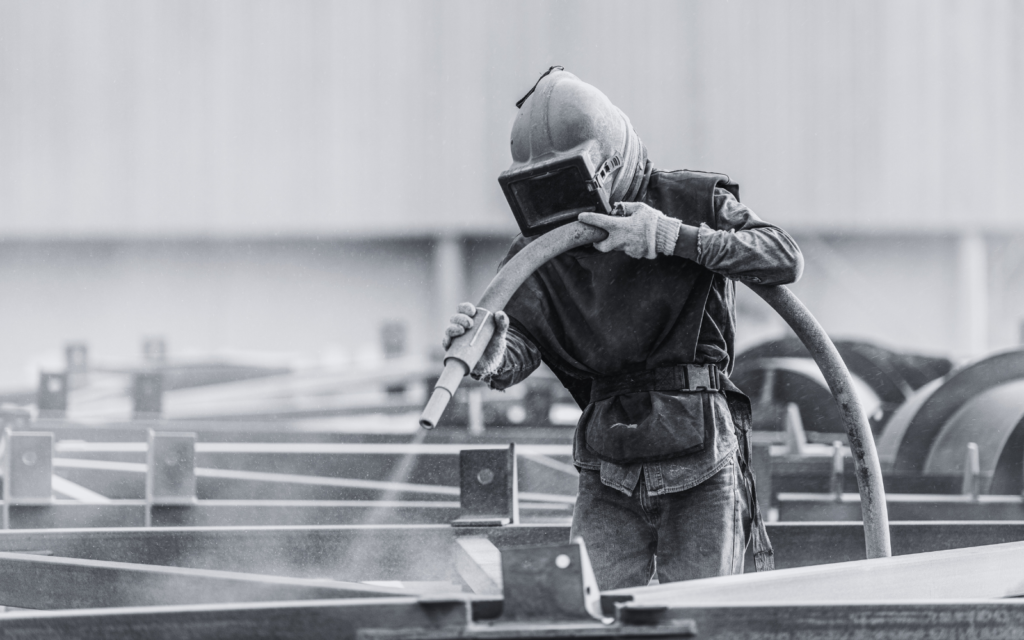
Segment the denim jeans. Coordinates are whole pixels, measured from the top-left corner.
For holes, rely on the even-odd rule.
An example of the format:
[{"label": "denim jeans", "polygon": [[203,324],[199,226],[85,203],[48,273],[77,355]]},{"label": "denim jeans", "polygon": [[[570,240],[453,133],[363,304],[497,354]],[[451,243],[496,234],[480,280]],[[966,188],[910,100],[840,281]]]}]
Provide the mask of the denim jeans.
[{"label": "denim jeans", "polygon": [[750,533],[750,512],[739,466],[734,454],[731,462],[715,475],[693,488],[683,491],[658,495],[649,494],[644,476],[631,496],[602,484],[599,471],[581,470],[571,531],[572,539],[579,535],[584,539],[599,588],[605,590],[646,585],[654,574],[655,566],[660,583],[742,573],[745,549]]}]

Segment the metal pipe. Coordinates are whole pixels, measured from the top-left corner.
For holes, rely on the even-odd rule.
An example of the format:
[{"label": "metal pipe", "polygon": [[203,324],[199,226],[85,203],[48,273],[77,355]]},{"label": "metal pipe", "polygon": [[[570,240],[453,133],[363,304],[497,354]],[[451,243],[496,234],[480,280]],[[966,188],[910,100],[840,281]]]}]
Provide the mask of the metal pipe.
[{"label": "metal pipe", "polygon": [[[811,353],[827,382],[843,418],[855,463],[865,533],[867,558],[889,557],[891,553],[885,497],[879,461],[869,424],[853,388],[852,378],[838,351],[816,319],[786,286],[747,285],[768,303],[789,325]],[[568,250],[600,241],[606,237],[606,231],[575,222],[555,229],[531,242],[510,260],[494,278],[481,298],[473,328],[453,341],[445,356],[445,369],[420,419],[421,426],[429,430],[436,425],[462,378],[475,367],[494,331],[493,313],[502,309],[522,283],[542,264]]]}]

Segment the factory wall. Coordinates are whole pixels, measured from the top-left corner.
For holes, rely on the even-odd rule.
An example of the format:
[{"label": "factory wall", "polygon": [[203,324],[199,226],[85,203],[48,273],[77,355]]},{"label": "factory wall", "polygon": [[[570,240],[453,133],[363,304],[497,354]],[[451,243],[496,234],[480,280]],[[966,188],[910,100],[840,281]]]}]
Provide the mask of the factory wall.
[{"label": "factory wall", "polygon": [[966,227],[1024,229],[1024,214],[1013,190],[1024,169],[1024,4],[1008,0],[818,2],[814,0],[655,1],[642,3],[572,0],[501,2],[382,0],[183,0],[175,3],[150,0],[3,0],[0,11],[0,237],[236,237],[508,232],[513,228],[495,178],[510,162],[507,137],[517,101],[549,65],[560,64],[603,89],[630,117],[658,167],[707,169],[729,173],[764,216],[788,227],[810,231],[958,231]]},{"label": "factory wall", "polygon": [[0,348],[0,387],[14,387],[33,382],[37,368],[62,368],[65,341],[85,341],[96,364],[138,361],[143,338],[154,336],[166,339],[171,357],[220,354],[282,364],[324,364],[336,366],[380,359],[382,323],[399,321],[406,325],[408,343],[419,351],[427,342],[433,297],[431,271],[432,242],[428,240],[394,240],[382,242],[335,241],[273,242],[107,242],[29,241],[0,243],[0,294],[6,317]]},{"label": "factory wall", "polygon": [[[457,301],[478,299],[508,247],[508,236],[472,236],[446,239],[456,258],[438,259],[444,241],[430,238],[345,241],[192,241],[134,242],[8,241],[0,244],[0,295],[7,317],[0,346],[0,389],[31,384],[38,366],[60,367],[64,341],[86,341],[95,359],[109,362],[137,358],[143,337],[163,336],[173,357],[219,352],[270,361],[339,366],[382,358],[381,326],[387,322],[401,322],[406,328],[409,354],[437,356],[441,330]],[[1024,313],[1024,236],[983,237],[983,316],[963,313],[977,296],[967,274],[977,271],[972,252],[962,248],[973,240],[950,234],[890,236],[796,234],[807,258],[804,276],[793,288],[833,336],[869,339],[894,348],[966,358],[1019,344]],[[768,307],[743,286],[738,286],[738,349],[786,334],[786,327]]]},{"label": "factory wall", "polygon": [[[745,203],[798,236],[808,258],[805,276],[795,289],[831,332],[964,358],[1018,343],[1024,312],[1024,209],[1014,191],[1024,171],[1024,3],[1002,0],[816,2],[811,0],[656,1],[531,0],[522,2],[327,0],[95,0],[0,0],[0,295],[8,315],[0,342],[0,386],[25,382],[34,363],[56,359],[65,340],[85,340],[97,356],[133,357],[143,335],[165,335],[173,352],[233,349],[340,359],[374,357],[383,321],[404,321],[411,353],[429,353],[455,303],[482,292],[515,229],[495,178],[509,163],[507,144],[516,102],[550,64],[560,64],[601,88],[629,114],[657,167],[721,170],[740,182]],[[740,346],[784,332],[766,309],[740,288]]]}]

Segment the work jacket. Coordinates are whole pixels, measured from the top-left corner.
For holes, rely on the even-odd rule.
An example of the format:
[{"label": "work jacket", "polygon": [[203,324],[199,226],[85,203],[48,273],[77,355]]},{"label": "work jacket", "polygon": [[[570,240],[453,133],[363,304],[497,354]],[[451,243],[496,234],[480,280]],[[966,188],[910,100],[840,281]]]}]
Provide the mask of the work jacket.
[{"label": "work jacket", "polygon": [[[667,172],[653,171],[646,189],[636,199],[699,230],[696,261],[660,254],[654,260],[634,259],[621,252],[602,253],[590,246],[570,250],[544,264],[522,285],[505,308],[511,321],[506,358],[497,373],[486,381],[494,388],[505,388],[522,380],[544,361],[584,409],[574,438],[574,463],[581,469],[599,470],[602,483],[631,496],[642,473],[652,495],[688,490],[712,476],[732,460],[740,439],[749,429],[749,401],[727,380],[732,367],[735,326],[735,283],[737,279],[760,284],[782,284],[798,278],[803,260],[795,242],[782,230],[761,220],[738,200],[738,187],[724,175],[687,171]],[[644,390],[591,402],[592,380],[686,364],[715,365],[722,376],[721,391]],[[657,438],[652,439],[646,460],[612,461],[588,444],[587,432],[617,428],[627,436],[672,431],[699,444],[676,457],[667,457]],[[510,248],[506,261],[529,243],[518,236]]]}]

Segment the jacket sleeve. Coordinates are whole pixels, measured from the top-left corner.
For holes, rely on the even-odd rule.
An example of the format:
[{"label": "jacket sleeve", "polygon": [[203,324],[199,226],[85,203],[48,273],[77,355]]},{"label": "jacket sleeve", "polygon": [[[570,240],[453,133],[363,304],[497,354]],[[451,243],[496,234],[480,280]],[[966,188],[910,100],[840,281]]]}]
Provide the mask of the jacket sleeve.
[{"label": "jacket sleeve", "polygon": [[503,390],[520,382],[528,377],[541,364],[541,353],[531,340],[513,326],[510,326],[506,338],[506,351],[504,359],[497,373],[485,378],[479,378],[493,389]]},{"label": "jacket sleeve", "polygon": [[780,228],[763,221],[725,189],[716,186],[714,201],[718,230],[712,229],[703,223],[698,230],[696,255],[698,263],[712,271],[728,277],[763,285],[789,284],[798,280],[803,271],[803,255],[791,236]]}]

